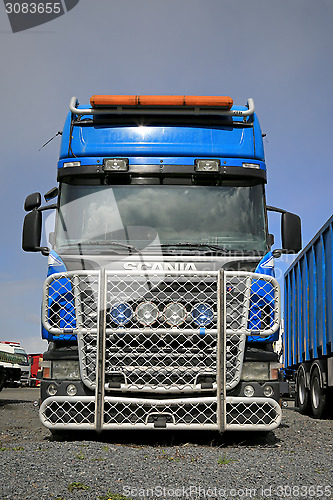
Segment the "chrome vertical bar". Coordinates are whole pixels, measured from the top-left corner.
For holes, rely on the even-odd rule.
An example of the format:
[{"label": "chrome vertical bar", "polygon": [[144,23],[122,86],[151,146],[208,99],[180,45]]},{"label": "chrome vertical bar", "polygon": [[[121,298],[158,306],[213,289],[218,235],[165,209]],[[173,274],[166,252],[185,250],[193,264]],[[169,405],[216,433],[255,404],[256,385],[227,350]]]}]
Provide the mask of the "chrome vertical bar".
[{"label": "chrome vertical bar", "polygon": [[80,280],[78,275],[74,275],[73,280],[73,288],[74,302],[76,314],[76,329],[80,329],[82,325],[82,317],[80,293]]},{"label": "chrome vertical bar", "polygon": [[97,432],[101,432],[103,427],[104,415],[104,395],[105,389],[104,385],[105,373],[105,346],[106,340],[105,336],[106,328],[106,274],[105,269],[102,269],[99,274],[99,286],[98,309],[97,341],[96,378],[95,403],[95,428]]},{"label": "chrome vertical bar", "polygon": [[218,309],[218,325],[217,360],[217,421],[220,434],[224,432],[226,425],[226,308],[225,299],[226,301],[224,272],[221,268],[218,275],[218,284],[217,288],[218,292],[217,296],[218,304],[217,311]]}]

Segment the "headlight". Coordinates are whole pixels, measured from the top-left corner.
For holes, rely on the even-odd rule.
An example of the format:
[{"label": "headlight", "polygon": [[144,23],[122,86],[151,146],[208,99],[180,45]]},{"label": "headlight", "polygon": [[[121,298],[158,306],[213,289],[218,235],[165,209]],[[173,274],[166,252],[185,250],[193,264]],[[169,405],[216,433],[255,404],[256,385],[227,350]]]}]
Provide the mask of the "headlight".
[{"label": "headlight", "polygon": [[198,325],[202,327],[207,325],[212,322],[213,316],[213,311],[207,304],[201,303],[202,304],[197,304],[193,309],[191,314],[192,314],[193,321]]},{"label": "headlight", "polygon": [[113,321],[120,326],[124,325],[129,322],[132,316],[133,312],[131,307],[126,303],[121,303],[112,307],[110,314]]},{"label": "headlight", "polygon": [[151,302],[145,302],[138,305],[135,311],[135,314],[139,322],[143,324],[144,325],[150,325],[156,321],[159,315],[159,310],[157,306]]},{"label": "headlight", "polygon": [[58,380],[56,379],[71,380],[76,380],[80,379],[80,375],[79,362],[70,360],[57,360],[52,362],[52,378]]},{"label": "headlight", "polygon": [[248,361],[243,363],[242,373],[241,376],[241,380],[246,381],[267,381],[270,379],[269,374],[269,363],[265,362],[254,362]]},{"label": "headlight", "polygon": [[186,318],[187,314],[185,307],[181,304],[174,302],[167,305],[164,310],[163,315],[164,318],[167,323],[172,326],[178,326],[184,322]]}]

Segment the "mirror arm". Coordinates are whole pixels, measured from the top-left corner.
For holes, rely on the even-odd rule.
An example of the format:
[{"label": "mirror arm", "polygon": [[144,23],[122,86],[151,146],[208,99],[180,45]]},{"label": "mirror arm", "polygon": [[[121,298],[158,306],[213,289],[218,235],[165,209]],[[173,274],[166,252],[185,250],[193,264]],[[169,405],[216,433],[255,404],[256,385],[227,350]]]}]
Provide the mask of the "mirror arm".
[{"label": "mirror arm", "polygon": [[50,249],[47,247],[36,247],[36,251],[40,251],[44,256],[48,256],[50,252]]},{"label": "mirror arm", "polygon": [[271,211],[283,214],[284,213],[286,213],[286,210],[271,206],[266,206],[267,211]]},{"label": "mirror arm", "polygon": [[57,209],[58,207],[58,205],[56,204],[51,204],[53,205],[42,206],[44,207],[40,207],[36,210],[40,211],[44,211],[53,209]]},{"label": "mirror arm", "polygon": [[272,253],[273,257],[278,259],[279,258],[283,255],[281,254],[288,254],[288,250],[284,249],[274,249]]}]

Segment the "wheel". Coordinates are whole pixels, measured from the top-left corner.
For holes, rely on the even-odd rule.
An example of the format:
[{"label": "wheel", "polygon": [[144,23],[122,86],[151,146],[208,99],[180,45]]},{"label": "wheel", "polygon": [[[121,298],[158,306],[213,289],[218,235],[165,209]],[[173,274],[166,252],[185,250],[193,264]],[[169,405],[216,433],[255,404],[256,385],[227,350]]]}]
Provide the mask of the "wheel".
[{"label": "wheel", "polygon": [[312,371],[310,379],[310,391],[311,407],[314,418],[321,418],[324,416],[326,408],[326,392],[322,389],[321,384],[321,380],[320,373],[319,369],[317,365],[315,365]]},{"label": "wheel", "polygon": [[4,370],[1,366],[0,368],[0,391],[4,388],[6,381],[6,375],[5,368]]},{"label": "wheel", "polygon": [[297,373],[296,388],[296,406],[298,407],[301,414],[308,414],[310,409],[309,391],[306,385],[306,373],[305,369],[303,365],[301,365]]}]

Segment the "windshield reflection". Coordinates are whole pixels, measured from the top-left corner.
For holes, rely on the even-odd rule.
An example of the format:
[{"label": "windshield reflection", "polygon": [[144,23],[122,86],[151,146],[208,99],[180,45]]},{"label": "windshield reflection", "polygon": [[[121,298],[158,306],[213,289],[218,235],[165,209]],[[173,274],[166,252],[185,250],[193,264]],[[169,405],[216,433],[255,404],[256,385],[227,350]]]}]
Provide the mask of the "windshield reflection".
[{"label": "windshield reflection", "polygon": [[105,248],[110,241],[115,250],[117,241],[119,248],[130,245],[142,249],[148,246],[169,245],[180,243],[217,245],[229,250],[258,251],[266,251],[266,231],[264,211],[264,191],[262,185],[246,186],[242,185],[214,186],[143,185],[109,186],[78,185],[62,184],[60,204],[56,232],[56,250],[63,251],[66,247],[103,245]]}]

